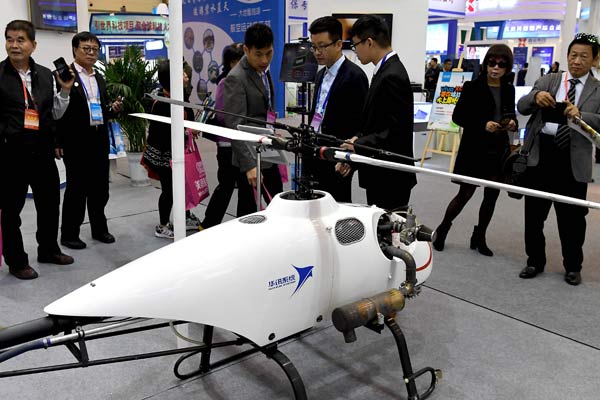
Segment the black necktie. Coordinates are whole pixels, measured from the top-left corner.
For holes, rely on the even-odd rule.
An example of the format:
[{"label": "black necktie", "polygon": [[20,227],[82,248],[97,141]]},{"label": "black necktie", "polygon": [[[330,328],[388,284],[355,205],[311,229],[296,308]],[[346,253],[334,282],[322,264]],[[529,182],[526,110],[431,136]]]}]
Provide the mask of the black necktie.
[{"label": "black necktie", "polygon": [[[567,148],[570,142],[570,133],[571,129],[566,125],[559,125],[554,141],[556,145],[559,149],[563,150]],[[575,104],[576,90],[576,85],[581,82],[579,79],[569,79],[570,86],[568,90],[567,96],[571,104]]]}]

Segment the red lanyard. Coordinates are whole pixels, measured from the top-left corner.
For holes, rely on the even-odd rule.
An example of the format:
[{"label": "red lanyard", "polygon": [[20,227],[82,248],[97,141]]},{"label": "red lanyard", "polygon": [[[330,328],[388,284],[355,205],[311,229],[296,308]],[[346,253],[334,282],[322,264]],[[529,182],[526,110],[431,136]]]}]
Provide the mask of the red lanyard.
[{"label": "red lanyard", "polygon": [[568,89],[567,85],[568,79],[568,73],[565,73],[564,85],[565,91],[565,101],[569,101],[568,94]]},{"label": "red lanyard", "polygon": [[[28,93],[25,80],[22,77],[21,79],[22,83],[26,109],[29,109]],[[33,101],[33,96],[31,96],[32,98]],[[35,109],[35,105],[34,103],[34,107]]]}]

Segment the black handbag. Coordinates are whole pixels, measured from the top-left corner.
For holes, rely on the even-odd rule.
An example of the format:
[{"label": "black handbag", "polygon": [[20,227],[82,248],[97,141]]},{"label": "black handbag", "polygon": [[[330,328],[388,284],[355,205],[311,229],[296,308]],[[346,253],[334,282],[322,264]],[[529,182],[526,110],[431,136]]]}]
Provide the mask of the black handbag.
[{"label": "black handbag", "polygon": [[[527,174],[527,162],[530,150],[533,143],[534,134],[527,136],[523,145],[520,145],[513,149],[505,159],[503,165],[504,182],[511,185],[518,186],[527,187],[528,183]],[[521,199],[524,195],[508,191],[508,196],[517,199]]]}]

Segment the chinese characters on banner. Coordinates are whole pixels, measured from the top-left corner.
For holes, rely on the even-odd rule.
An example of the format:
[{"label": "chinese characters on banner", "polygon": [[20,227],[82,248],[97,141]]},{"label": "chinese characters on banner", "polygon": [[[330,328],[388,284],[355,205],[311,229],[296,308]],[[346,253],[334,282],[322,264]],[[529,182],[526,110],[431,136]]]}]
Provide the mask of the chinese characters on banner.
[{"label": "chinese characters on banner", "polygon": [[145,36],[152,35],[163,36],[168,29],[168,19],[160,15],[146,14],[92,14],[90,22],[90,32],[96,35],[102,36],[109,35],[143,35]]},{"label": "chinese characters on banner", "polygon": [[428,125],[428,129],[434,129],[454,132],[458,132],[459,127],[452,122],[452,114],[460,96],[464,82],[471,80],[472,72],[442,72],[439,76],[433,102],[431,114]]},{"label": "chinese characters on banner", "polygon": [[274,33],[274,56],[270,68],[275,89],[276,109],[279,115],[283,115],[283,84],[278,81],[284,39],[283,24],[285,5],[276,0],[183,0],[184,59],[192,66],[193,70],[191,81],[194,88],[191,98],[192,102],[201,102],[216,89],[216,80],[221,70],[223,48],[235,42],[243,42],[246,29],[256,23],[262,23],[271,27]]}]

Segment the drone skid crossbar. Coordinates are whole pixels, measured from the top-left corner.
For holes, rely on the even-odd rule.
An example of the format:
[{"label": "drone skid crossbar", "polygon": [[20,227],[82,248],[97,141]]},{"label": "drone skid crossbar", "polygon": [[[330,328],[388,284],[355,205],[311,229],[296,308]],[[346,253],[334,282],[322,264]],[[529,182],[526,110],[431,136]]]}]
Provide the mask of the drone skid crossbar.
[{"label": "drone skid crossbar", "polygon": [[[97,328],[85,329],[81,326],[76,326],[73,334],[71,330],[65,331],[63,335],[46,337],[16,346],[0,352],[0,363],[27,352],[63,345],[67,348],[77,361],[72,363],[60,364],[31,368],[6,371],[0,371],[0,378],[4,378],[95,366],[182,354],[174,366],[174,373],[177,378],[184,379],[205,374],[217,368],[233,363],[254,353],[261,352],[274,361],[282,368],[290,382],[296,400],[306,400],[306,392],[303,382],[297,370],[291,361],[278,348],[279,344],[299,336],[305,332],[300,332],[290,337],[275,342],[266,346],[259,346],[245,338],[240,336],[233,340],[213,342],[214,327],[208,325],[204,326],[203,337],[203,344],[189,347],[99,359],[90,359],[88,351],[88,342],[164,328],[185,323],[180,321],[155,323],[126,329],[120,329],[126,326],[143,323],[149,320],[141,318],[131,318],[121,322],[111,323]],[[212,350],[231,346],[240,347],[246,345],[250,348],[211,363]],[[199,367],[193,371],[181,374],[180,369],[184,361],[196,355],[200,355]]]}]

